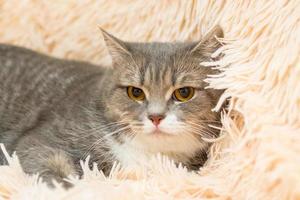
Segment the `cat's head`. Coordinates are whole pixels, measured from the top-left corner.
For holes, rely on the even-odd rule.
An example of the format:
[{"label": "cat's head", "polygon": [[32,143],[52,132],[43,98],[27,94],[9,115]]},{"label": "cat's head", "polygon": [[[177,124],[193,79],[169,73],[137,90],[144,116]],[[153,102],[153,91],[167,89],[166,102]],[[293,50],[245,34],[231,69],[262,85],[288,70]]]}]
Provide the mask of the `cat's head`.
[{"label": "cat's head", "polygon": [[208,75],[217,73],[218,72],[210,67],[201,66],[201,62],[211,60],[211,54],[217,50],[221,45],[216,38],[224,37],[221,27],[217,26],[198,42],[176,43],[137,43],[125,42],[118,39],[104,31],[103,34],[105,42],[112,58],[113,73],[111,79],[113,85],[108,93],[107,112],[108,117],[123,124],[127,127],[122,134],[122,140],[127,140],[132,139],[143,148],[148,145],[154,151],[185,151],[186,148],[193,148],[201,142],[201,137],[209,138],[216,136],[217,130],[211,129],[208,124],[218,124],[219,114],[211,111],[222,92],[218,90],[206,89],[207,84],[204,80]]}]

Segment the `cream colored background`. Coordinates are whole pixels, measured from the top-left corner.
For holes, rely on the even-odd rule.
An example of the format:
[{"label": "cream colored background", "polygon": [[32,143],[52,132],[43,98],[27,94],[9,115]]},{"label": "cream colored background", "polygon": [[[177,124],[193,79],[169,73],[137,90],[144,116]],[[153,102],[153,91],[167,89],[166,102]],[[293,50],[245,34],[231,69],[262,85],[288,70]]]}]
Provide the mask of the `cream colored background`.
[{"label": "cream colored background", "polygon": [[224,128],[222,136],[214,145],[209,162],[201,171],[199,175],[189,173],[181,169],[177,169],[167,161],[160,159],[155,159],[139,169],[115,170],[111,179],[106,179],[86,169],[86,177],[80,181],[76,181],[76,188],[67,192],[58,190],[54,193],[41,184],[34,186],[35,178],[26,176],[21,172],[17,162],[14,158],[10,166],[0,167],[0,196],[21,198],[29,195],[29,199],[40,198],[79,199],[86,195],[97,197],[104,196],[109,199],[144,199],[194,199],[205,198],[228,199],[300,199],[300,55],[300,4],[298,0],[224,1],[197,0],[192,1],[170,0],[155,1],[105,0],[66,1],[54,0],[0,0],[0,41],[24,46],[59,57],[86,60],[96,63],[109,64],[110,60],[105,49],[98,26],[125,40],[136,41],[174,41],[197,40],[216,23],[224,27],[226,44],[220,51],[226,55],[218,64],[223,72],[220,76],[209,79],[213,88],[227,88],[223,98],[232,96],[231,109],[231,117],[224,115],[223,120]]}]

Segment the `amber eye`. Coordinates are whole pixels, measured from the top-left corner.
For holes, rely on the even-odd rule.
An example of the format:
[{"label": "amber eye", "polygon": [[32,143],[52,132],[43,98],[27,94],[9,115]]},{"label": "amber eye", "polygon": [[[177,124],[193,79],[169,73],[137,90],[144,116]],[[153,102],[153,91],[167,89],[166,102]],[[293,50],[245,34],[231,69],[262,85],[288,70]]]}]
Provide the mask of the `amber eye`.
[{"label": "amber eye", "polygon": [[184,87],[182,88],[176,89],[173,94],[173,99],[174,99],[181,102],[185,102],[189,100],[194,96],[195,90],[193,87]]},{"label": "amber eye", "polygon": [[127,86],[127,91],[129,98],[133,99],[131,100],[139,101],[143,101],[145,99],[145,95],[142,89],[130,86],[128,88]]}]

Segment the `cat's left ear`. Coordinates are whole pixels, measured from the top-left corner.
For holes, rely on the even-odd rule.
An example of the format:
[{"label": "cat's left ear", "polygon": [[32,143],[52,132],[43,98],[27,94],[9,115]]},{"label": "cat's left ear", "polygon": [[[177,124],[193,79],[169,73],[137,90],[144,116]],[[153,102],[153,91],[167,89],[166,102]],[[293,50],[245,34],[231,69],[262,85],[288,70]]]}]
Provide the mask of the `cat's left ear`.
[{"label": "cat's left ear", "polygon": [[123,60],[121,59],[125,59],[129,56],[131,56],[131,54],[128,49],[126,45],[126,43],[110,34],[101,28],[99,27],[100,31],[101,30],[105,43],[112,58],[113,63],[117,63],[118,62]]},{"label": "cat's left ear", "polygon": [[224,36],[224,34],[222,28],[218,25],[217,25],[202,38],[201,41],[192,48],[191,53],[194,53],[200,55],[204,57],[211,57],[211,54],[215,52],[218,48],[222,46],[222,45],[218,40],[217,38],[223,38]]}]

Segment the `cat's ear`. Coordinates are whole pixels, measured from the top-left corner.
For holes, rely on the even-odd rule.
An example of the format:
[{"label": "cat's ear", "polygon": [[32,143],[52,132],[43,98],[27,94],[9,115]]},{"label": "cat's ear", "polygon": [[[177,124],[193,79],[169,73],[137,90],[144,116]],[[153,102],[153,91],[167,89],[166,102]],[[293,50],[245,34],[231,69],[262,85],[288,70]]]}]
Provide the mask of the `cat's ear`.
[{"label": "cat's ear", "polygon": [[104,40],[110,54],[112,58],[113,62],[116,62],[127,57],[131,55],[126,45],[126,43],[110,34],[101,28],[99,27],[100,31],[101,30],[103,37]]},{"label": "cat's ear", "polygon": [[222,28],[218,25],[217,25],[202,38],[200,42],[193,47],[191,51],[193,54],[197,54],[206,57],[210,57],[212,53],[213,53],[222,45],[218,40],[218,38],[223,38],[224,36],[224,34]]}]

